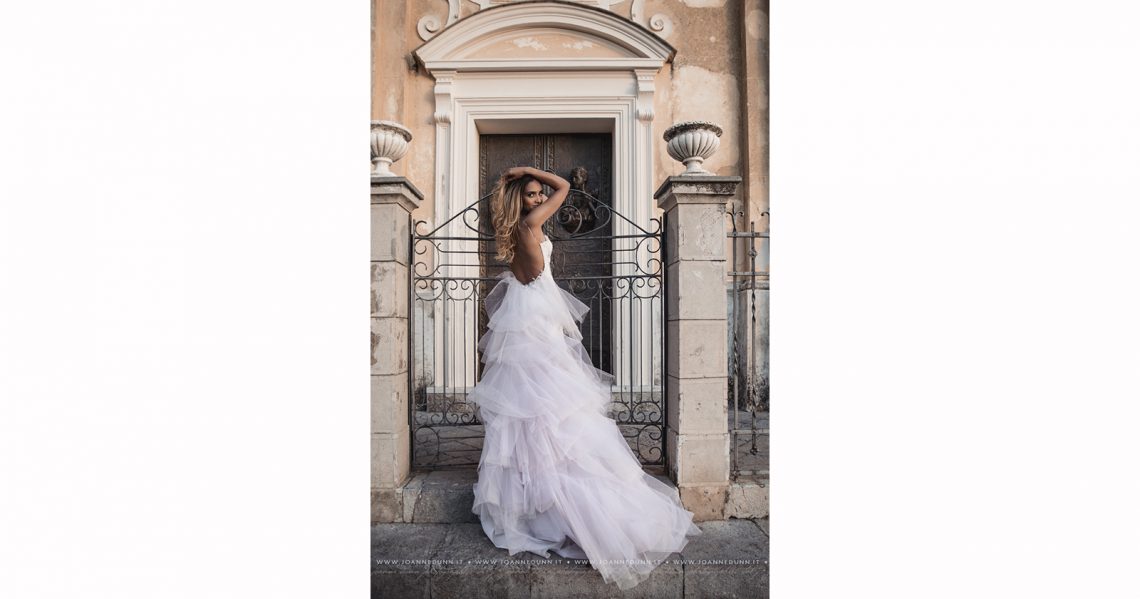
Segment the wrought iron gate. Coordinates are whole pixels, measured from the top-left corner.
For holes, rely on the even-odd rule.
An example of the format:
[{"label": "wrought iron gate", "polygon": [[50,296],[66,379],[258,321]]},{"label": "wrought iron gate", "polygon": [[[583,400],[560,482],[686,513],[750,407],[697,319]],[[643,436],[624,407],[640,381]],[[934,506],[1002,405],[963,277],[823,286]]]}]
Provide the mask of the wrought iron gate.
[{"label": "wrought iron gate", "polygon": [[[641,227],[582,189],[572,189],[561,209],[543,228],[556,247],[549,266],[556,282],[591,308],[581,325],[583,343],[596,367],[615,375],[609,412],[644,466],[665,470],[665,420],[664,397],[665,303],[663,293],[663,223],[657,218]],[[413,393],[409,407],[412,465],[416,470],[474,466],[479,462],[484,429],[473,406],[466,396],[478,380],[483,366],[476,344],[487,323],[483,301],[508,265],[495,261],[494,235],[489,222],[489,194],[429,231],[425,221],[416,221],[410,234],[409,303],[409,337],[411,344],[409,383]]]},{"label": "wrought iron gate", "polygon": [[731,209],[725,212],[731,221],[732,229],[727,235],[732,247],[729,277],[731,285],[728,303],[729,331],[728,364],[729,427],[732,440],[731,471],[732,477],[749,476],[767,478],[769,470],[769,387],[766,368],[758,368],[756,361],[760,352],[755,344],[766,343],[766,335],[757,335],[757,311],[760,304],[758,293],[766,295],[769,289],[769,274],[767,264],[770,243],[768,211],[760,213],[762,231],[756,231],[756,221],[750,221],[748,231],[738,230],[737,222],[745,217],[744,211]]}]

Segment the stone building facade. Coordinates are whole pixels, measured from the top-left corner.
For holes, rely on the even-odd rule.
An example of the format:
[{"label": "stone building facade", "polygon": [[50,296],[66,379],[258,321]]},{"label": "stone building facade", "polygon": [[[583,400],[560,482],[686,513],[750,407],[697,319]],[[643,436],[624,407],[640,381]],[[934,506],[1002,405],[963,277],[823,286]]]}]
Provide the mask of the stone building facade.
[{"label": "stone building facade", "polygon": [[[767,245],[751,259],[741,241],[728,239],[733,214],[740,229],[768,230],[767,0],[373,0],[372,119],[402,124],[411,140],[372,182],[373,242],[373,521],[412,521],[406,488],[413,475],[408,409],[417,391],[412,371],[416,357],[409,354],[408,321],[443,317],[417,313],[407,283],[415,258],[407,243],[412,221],[424,221],[429,229],[443,225],[486,192],[491,140],[507,149],[509,136],[533,136],[552,152],[559,136],[597,136],[608,148],[590,184],[636,229],[670,212],[666,264],[668,315],[669,355],[657,358],[671,382],[665,443],[671,477],[687,506],[704,519],[766,515],[766,485],[732,480],[728,473],[729,368],[734,330],[740,351],[767,393],[767,286],[749,288],[755,303],[736,311],[729,272],[747,271],[756,258],[767,272]],[[663,137],[670,126],[683,121],[709,121],[720,127],[719,148],[702,163],[706,173],[684,179],[685,166],[668,155]],[[641,343],[637,334],[611,342],[623,348]],[[429,335],[414,344],[440,343]],[[577,156],[598,157],[588,148]]]}]

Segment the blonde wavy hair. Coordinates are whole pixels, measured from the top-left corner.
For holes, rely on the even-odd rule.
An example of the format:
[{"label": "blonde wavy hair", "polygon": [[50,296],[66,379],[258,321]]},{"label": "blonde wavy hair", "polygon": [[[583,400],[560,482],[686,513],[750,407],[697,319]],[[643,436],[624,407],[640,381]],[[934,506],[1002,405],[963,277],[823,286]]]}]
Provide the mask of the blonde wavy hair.
[{"label": "blonde wavy hair", "polygon": [[519,224],[522,217],[523,197],[526,185],[531,181],[538,181],[533,176],[526,175],[510,181],[500,180],[493,191],[491,199],[491,218],[495,233],[496,247],[496,259],[508,263],[512,263],[517,243],[514,232],[518,230]]}]

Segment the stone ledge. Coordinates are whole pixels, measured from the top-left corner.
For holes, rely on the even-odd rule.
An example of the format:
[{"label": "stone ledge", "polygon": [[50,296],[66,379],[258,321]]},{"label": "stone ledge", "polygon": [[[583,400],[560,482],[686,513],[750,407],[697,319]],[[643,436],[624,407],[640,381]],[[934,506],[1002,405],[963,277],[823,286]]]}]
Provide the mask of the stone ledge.
[{"label": "stone ledge", "polygon": [[[474,468],[423,472],[413,472],[407,482],[394,489],[389,489],[378,495],[374,489],[374,503],[382,501],[384,505],[374,505],[373,524],[386,523],[413,523],[420,524],[443,523],[478,523],[478,517],[471,510],[474,500],[473,486],[477,479],[477,472]],[[650,474],[675,490],[675,486],[665,474]]]},{"label": "stone ledge", "polygon": [[667,212],[678,204],[718,204],[722,206],[727,202],[727,196],[735,195],[737,188],[743,179],[739,176],[697,175],[680,175],[668,177],[654,193],[654,198],[657,202],[659,208]]},{"label": "stone ledge", "polygon": [[401,206],[409,213],[418,208],[424,198],[423,193],[414,186],[406,177],[400,176],[383,177],[379,176],[371,176],[371,204],[397,204]]}]

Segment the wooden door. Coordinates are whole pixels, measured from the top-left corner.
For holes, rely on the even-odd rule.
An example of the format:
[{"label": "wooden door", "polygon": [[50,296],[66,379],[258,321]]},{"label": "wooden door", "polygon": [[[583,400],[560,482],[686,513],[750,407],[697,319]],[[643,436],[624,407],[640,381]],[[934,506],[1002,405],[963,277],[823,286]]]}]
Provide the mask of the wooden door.
[{"label": "wooden door", "polygon": [[[544,232],[552,241],[551,275],[562,286],[591,308],[581,326],[584,345],[596,367],[612,373],[612,360],[610,343],[612,282],[611,246],[612,221],[605,207],[612,206],[612,134],[605,133],[481,135],[479,160],[480,198],[490,194],[502,173],[512,166],[530,166],[555,173],[572,183],[573,188],[561,210],[544,225]],[[494,259],[493,241],[486,241],[480,249],[483,277],[491,277],[508,267]],[[491,231],[489,198],[479,205],[480,229],[485,235]],[[485,330],[485,315],[480,311],[479,335]],[[485,285],[482,293],[490,292]]]}]

